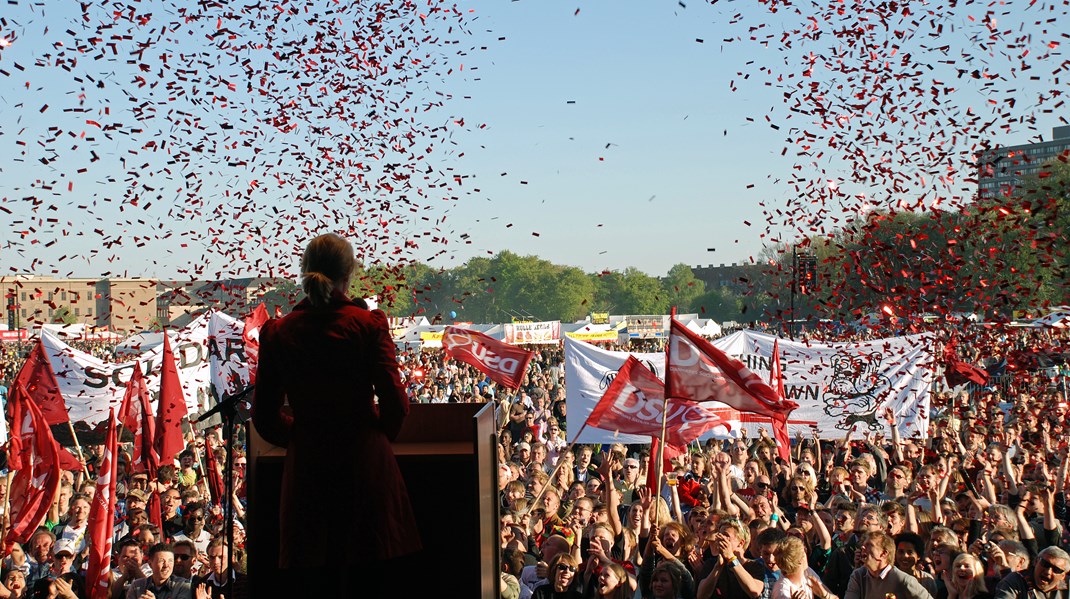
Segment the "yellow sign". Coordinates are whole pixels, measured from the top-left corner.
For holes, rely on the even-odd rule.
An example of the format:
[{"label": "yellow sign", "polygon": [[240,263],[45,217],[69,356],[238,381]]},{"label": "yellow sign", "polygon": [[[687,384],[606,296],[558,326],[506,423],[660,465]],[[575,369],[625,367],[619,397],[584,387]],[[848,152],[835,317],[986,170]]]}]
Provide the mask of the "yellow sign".
[{"label": "yellow sign", "polygon": [[421,341],[436,341],[441,342],[444,334],[443,332],[428,331],[426,332],[421,332],[420,335]]},{"label": "yellow sign", "polygon": [[591,342],[615,342],[618,338],[618,333],[615,329],[610,331],[594,332],[580,332],[564,333],[570,338],[582,341]]},{"label": "yellow sign", "polygon": [[609,312],[599,312],[597,313],[591,313],[591,324],[609,324]]}]

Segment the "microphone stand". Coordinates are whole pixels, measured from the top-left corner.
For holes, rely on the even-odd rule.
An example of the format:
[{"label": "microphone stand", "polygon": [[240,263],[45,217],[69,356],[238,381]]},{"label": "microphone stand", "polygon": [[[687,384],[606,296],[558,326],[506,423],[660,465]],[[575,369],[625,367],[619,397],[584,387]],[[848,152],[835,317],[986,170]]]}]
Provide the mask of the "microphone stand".
[{"label": "microphone stand", "polygon": [[224,525],[226,529],[226,540],[229,561],[227,579],[224,584],[224,596],[231,597],[232,583],[235,577],[235,570],[234,535],[233,530],[235,509],[233,504],[235,492],[234,485],[232,440],[239,407],[243,400],[252,394],[255,387],[251,385],[233,394],[225,397],[214,407],[196,419],[198,423],[203,422],[217,414],[221,416],[223,424],[223,432],[225,452],[225,471],[224,476],[226,501],[224,505]]}]

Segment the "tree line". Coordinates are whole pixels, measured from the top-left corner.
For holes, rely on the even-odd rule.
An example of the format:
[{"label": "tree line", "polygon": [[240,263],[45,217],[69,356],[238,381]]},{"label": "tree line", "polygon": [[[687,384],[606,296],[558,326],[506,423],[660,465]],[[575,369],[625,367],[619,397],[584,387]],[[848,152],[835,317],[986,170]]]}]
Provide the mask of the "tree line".
[{"label": "tree line", "polygon": [[[976,312],[987,318],[1010,316],[1014,311],[1070,302],[1068,238],[1070,234],[1070,165],[1058,159],[1010,193],[978,200],[959,210],[914,209],[872,211],[849,222],[832,235],[807,238],[796,243],[767,246],[760,255],[761,272],[745,281],[747,291],[737,293],[728,288],[708,289],[687,264],[677,264],[659,278],[634,268],[588,273],[578,268],[504,250],[494,256],[474,258],[456,268],[438,269],[419,263],[390,267],[360,266],[350,291],[355,296],[379,295],[381,307],[393,316],[426,316],[433,322],[507,322],[515,319],[576,321],[592,313],[633,314],[667,314],[671,308],[724,322],[823,318],[847,323],[871,312],[892,316]],[[281,287],[264,298],[267,303],[287,308],[300,296],[296,285]],[[815,257],[814,280],[800,286],[796,260],[801,254]]]}]

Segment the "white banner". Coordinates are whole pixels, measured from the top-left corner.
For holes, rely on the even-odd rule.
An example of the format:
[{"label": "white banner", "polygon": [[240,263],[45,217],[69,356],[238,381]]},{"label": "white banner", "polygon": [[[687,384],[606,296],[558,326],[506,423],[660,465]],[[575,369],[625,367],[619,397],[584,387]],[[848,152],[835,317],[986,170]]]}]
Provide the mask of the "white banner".
[{"label": "white banner", "polygon": [[[801,406],[790,415],[788,428],[791,434],[801,431],[808,436],[815,426],[822,438],[842,438],[852,426],[858,432],[869,430],[891,434],[882,415],[888,406],[896,413],[902,437],[927,436],[934,360],[929,350],[931,339],[923,334],[857,343],[805,344],[779,339],[786,395]],[[628,352],[609,352],[581,342],[565,338],[566,400],[569,417],[569,434],[574,436],[627,356]],[[768,380],[774,336],[750,331],[741,331],[713,342],[719,349],[740,360],[751,370]],[[579,441],[594,443],[644,443],[649,439],[625,435],[615,438],[612,432],[588,428]],[[664,379],[664,353],[636,353],[634,355]],[[751,418],[743,414],[743,426],[753,435],[760,428],[771,429],[768,424],[747,422]],[[741,429],[733,423],[733,437]]]},{"label": "white banner", "polygon": [[[220,313],[202,315],[184,329],[169,332],[188,411],[192,416],[215,405],[216,399],[245,387],[248,379],[242,334],[244,323]],[[131,361],[120,363],[106,363],[92,355],[73,348],[46,331],[41,338],[72,422],[86,422],[93,426],[107,419],[109,407],[118,411],[135,362],[139,362],[147,380],[155,413],[160,383],[162,343]]]},{"label": "white banner", "polygon": [[[901,437],[928,436],[930,389],[935,363],[931,353],[932,339],[926,335],[914,335],[851,343],[801,343],[779,338],[779,344],[786,396],[801,406],[790,416],[789,433],[801,431],[808,435],[812,424],[823,438],[842,438],[851,427],[860,433],[867,430],[891,434],[883,415],[886,409],[891,407],[897,416]],[[750,369],[768,379],[775,336],[751,331],[741,331],[712,343],[720,349],[739,359]],[[762,425],[748,424],[751,433]]]},{"label": "white banner", "polygon": [[546,321],[544,322],[522,323],[508,323],[503,325],[504,341],[511,344],[545,344],[556,343],[561,339],[560,328],[560,321]]},{"label": "white banner", "polygon": [[[574,441],[582,426],[629,355],[633,355],[663,381],[665,374],[665,356],[663,352],[649,353],[610,351],[567,337],[564,340],[564,349],[566,392],[566,407],[568,415],[567,435],[569,442]],[[582,443],[650,443],[650,436],[625,434],[587,426],[577,440]],[[725,427],[716,427],[704,435],[702,439],[710,437],[725,438],[729,434]],[[710,408],[732,409],[718,402],[709,402]],[[739,430],[739,421],[730,421],[733,430]]]}]

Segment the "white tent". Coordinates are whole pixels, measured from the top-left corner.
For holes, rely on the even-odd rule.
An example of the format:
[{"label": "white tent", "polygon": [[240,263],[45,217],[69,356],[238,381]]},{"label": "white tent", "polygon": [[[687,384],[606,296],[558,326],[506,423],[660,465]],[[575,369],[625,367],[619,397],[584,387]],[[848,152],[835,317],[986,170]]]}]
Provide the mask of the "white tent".
[{"label": "white tent", "polygon": [[1058,306],[1050,313],[1033,321],[1034,325],[1040,327],[1062,328],[1070,326],[1070,306]]},{"label": "white tent", "polygon": [[691,319],[685,322],[686,328],[704,337],[719,337],[722,333],[722,327],[711,319]]}]

